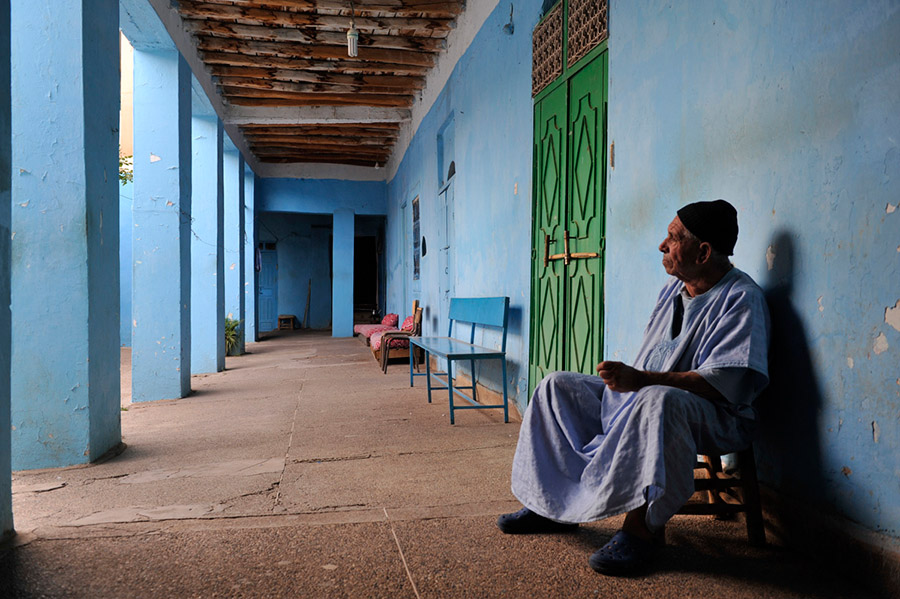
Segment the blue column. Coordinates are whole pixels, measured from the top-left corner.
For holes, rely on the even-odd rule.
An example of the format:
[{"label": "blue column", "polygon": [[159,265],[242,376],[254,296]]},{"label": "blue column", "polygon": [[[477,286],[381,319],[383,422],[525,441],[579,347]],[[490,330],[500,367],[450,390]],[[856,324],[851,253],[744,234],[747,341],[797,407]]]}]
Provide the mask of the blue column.
[{"label": "blue column", "polygon": [[185,397],[190,391],[190,242],[191,196],[191,126],[190,71],[184,59],[175,51],[136,51],[134,77],[134,196],[133,275],[132,398],[134,402]]},{"label": "blue column", "polygon": [[245,312],[245,302],[243,286],[244,278],[244,248],[243,244],[244,216],[244,164],[239,152],[226,151],[224,160],[225,206],[225,310],[228,317],[232,319],[242,321],[240,328],[241,334],[237,349],[238,355],[244,352],[244,333],[246,325]]},{"label": "blue column", "polygon": [[97,459],[120,442],[118,174],[119,69],[118,6],[117,0],[13,0],[11,14],[13,172],[11,229],[12,275],[11,294],[12,314],[11,397],[12,469],[59,467]]},{"label": "blue column", "polygon": [[350,209],[338,209],[333,214],[333,282],[332,305],[332,337],[353,337],[353,291],[355,213]]},{"label": "blue column", "polygon": [[11,160],[10,99],[10,0],[0,0],[0,541],[13,533],[13,521],[11,499],[11,454],[10,409],[10,313],[8,309],[10,294],[10,219],[11,193],[10,164]]},{"label": "blue column", "polygon": [[120,346],[131,347],[132,343],[132,271],[133,267],[132,252],[133,222],[132,214],[133,206],[133,183],[131,182],[119,186],[119,236],[120,252],[119,265],[120,287]]},{"label": "blue column", "polygon": [[225,367],[224,319],[224,257],[223,246],[224,224],[223,151],[224,132],[222,122],[215,118],[193,117],[192,122],[192,212],[193,216],[191,250],[191,367],[192,373],[206,373],[223,371]]},{"label": "blue column", "polygon": [[244,172],[244,213],[245,217],[244,230],[244,286],[245,308],[245,341],[251,342],[257,340],[256,305],[256,282],[255,259],[256,252],[255,215],[255,176],[252,170],[246,165]]}]

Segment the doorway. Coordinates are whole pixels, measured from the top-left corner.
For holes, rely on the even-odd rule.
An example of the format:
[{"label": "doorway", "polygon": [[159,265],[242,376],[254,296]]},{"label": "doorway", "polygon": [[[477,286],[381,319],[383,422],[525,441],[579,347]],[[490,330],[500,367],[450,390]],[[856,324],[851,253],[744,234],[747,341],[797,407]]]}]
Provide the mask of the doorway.
[{"label": "doorway", "polygon": [[277,329],[277,255],[276,244],[271,242],[260,242],[258,246],[260,253],[260,270],[258,276],[258,308],[259,320],[258,325],[260,333]]}]

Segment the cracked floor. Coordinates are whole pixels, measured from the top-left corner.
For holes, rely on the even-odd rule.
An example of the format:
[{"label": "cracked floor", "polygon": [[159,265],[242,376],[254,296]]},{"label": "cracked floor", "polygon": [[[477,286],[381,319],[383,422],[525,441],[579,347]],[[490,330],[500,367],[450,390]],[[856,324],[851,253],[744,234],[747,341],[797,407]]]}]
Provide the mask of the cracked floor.
[{"label": "cracked floor", "polygon": [[[132,405],[124,394],[122,418],[125,451],[101,465],[13,474],[14,512],[18,534],[13,547],[0,551],[0,597],[595,597],[611,593],[621,596],[841,597],[866,595],[777,545],[755,550],[747,545],[740,522],[715,522],[702,518],[680,518],[669,527],[669,545],[660,571],[643,579],[619,580],[598,576],[587,566],[587,556],[617,530],[620,518],[583,526],[576,535],[506,538],[492,524],[498,514],[518,508],[509,490],[509,473],[519,424],[503,424],[501,410],[466,411],[450,426],[445,403],[427,404],[423,388],[409,389],[406,367],[398,363],[384,376],[366,348],[355,339],[334,339],[323,333],[291,332],[248,346],[249,354],[228,360],[226,372],[192,377],[193,395],[184,399]],[[125,353],[123,384],[128,385],[128,357]]]}]

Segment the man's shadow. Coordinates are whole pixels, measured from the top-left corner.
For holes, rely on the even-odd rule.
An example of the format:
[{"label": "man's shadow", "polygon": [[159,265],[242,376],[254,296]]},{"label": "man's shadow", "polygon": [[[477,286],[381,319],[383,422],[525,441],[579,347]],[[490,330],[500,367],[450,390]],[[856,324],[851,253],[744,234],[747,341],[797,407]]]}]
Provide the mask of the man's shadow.
[{"label": "man's shadow", "polygon": [[797,263],[792,234],[783,229],[773,236],[768,255],[768,276],[763,285],[770,311],[772,324],[769,357],[770,385],[757,402],[761,424],[756,450],[760,480],[777,491],[778,505],[766,505],[780,521],[774,523],[788,539],[792,536],[792,517],[783,511],[786,506],[780,499],[816,504],[822,502],[825,485],[822,470],[820,427],[822,393],[813,364],[803,321],[792,303]]}]

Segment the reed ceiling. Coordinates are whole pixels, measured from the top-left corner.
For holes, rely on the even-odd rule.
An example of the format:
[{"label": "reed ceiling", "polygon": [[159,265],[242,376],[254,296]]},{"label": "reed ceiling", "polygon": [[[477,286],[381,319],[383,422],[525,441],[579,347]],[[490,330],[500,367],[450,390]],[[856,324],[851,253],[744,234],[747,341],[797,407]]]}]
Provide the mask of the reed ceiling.
[{"label": "reed ceiling", "polygon": [[[248,148],[261,163],[328,163],[361,166],[382,166],[388,161],[404,116],[414,102],[465,5],[463,1],[409,0],[353,0],[354,23],[359,32],[358,57],[348,57],[346,36],[351,20],[351,2],[340,0],[173,0],[173,5],[213,81],[224,106],[255,107],[253,114],[263,115],[255,123],[251,117],[238,125]],[[264,107],[333,107],[335,115],[341,107],[356,108],[351,114],[362,115],[356,122],[327,118],[328,110],[318,123],[307,118],[295,123],[266,119]],[[369,119],[361,109],[370,109],[380,117]]]}]

